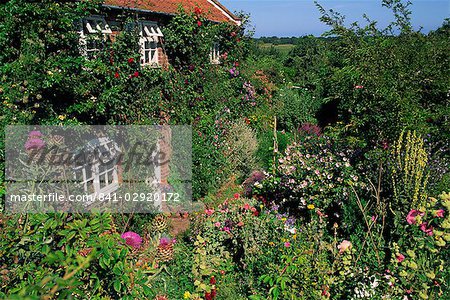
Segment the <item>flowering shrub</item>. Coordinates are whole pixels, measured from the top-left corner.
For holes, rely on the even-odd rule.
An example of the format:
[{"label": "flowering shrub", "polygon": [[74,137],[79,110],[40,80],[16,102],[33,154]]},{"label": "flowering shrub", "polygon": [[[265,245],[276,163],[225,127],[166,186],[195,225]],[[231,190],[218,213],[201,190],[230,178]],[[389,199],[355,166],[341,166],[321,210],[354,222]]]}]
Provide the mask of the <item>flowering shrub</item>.
[{"label": "flowering shrub", "polygon": [[450,254],[450,194],[444,193],[437,198],[430,198],[421,206],[410,210],[405,219],[407,224],[405,228],[405,238],[402,238],[397,242],[392,243],[392,248],[391,269],[395,276],[392,280],[392,286],[391,291],[393,295],[402,296],[400,295],[423,299],[444,299],[448,296],[449,284],[448,279],[450,275],[446,261],[447,261]]},{"label": "flowering shrub", "polygon": [[328,209],[332,203],[339,205],[347,202],[350,197],[351,191],[351,186],[357,187],[363,185],[359,183],[359,179],[350,163],[348,151],[336,151],[331,139],[325,136],[319,137],[315,135],[305,135],[303,139],[288,146],[284,154],[279,156],[277,165],[272,174],[268,174],[267,178],[256,186],[260,185],[258,193],[287,209],[296,210],[305,210],[309,204],[324,210]]}]

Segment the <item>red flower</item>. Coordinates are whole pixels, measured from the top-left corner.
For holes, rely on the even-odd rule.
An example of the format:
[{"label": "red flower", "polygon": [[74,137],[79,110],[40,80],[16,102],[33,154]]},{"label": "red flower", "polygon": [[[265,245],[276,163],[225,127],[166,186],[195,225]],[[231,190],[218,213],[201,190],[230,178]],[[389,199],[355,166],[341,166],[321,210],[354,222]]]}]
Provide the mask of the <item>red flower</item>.
[{"label": "red flower", "polygon": [[120,76],[121,75],[117,72],[115,72],[114,76],[115,78],[119,78]]},{"label": "red flower", "polygon": [[133,59],[132,57],[128,59],[128,63],[131,64],[134,62],[134,57]]},{"label": "red flower", "polygon": [[212,297],[211,293],[205,292],[205,300],[212,300]]},{"label": "red flower", "polygon": [[236,67],[238,67],[239,66],[239,62],[235,62],[234,65]]},{"label": "red flower", "polygon": [[234,32],[231,32],[230,36],[231,34],[231,37],[235,37],[236,36],[236,32],[232,31]]},{"label": "red flower", "polygon": [[194,12],[196,15],[200,15],[202,12],[201,8],[197,7],[194,8]]},{"label": "red flower", "polygon": [[198,22],[197,20],[197,25],[200,27],[202,24],[203,23],[199,20]]},{"label": "red flower", "polygon": [[405,258],[405,256],[403,254],[399,253],[396,257],[397,261],[401,263]]},{"label": "red flower", "polygon": [[139,72],[137,71],[135,71],[133,75],[134,77],[138,77],[139,76]]},{"label": "red flower", "polygon": [[234,199],[239,199],[240,196],[239,193],[235,193],[234,195]]},{"label": "red flower", "polygon": [[211,292],[212,299],[213,298],[217,297],[216,296],[216,289],[212,289]]},{"label": "red flower", "polygon": [[216,284],[216,280],[214,276],[213,275],[210,279],[210,284],[212,285]]}]

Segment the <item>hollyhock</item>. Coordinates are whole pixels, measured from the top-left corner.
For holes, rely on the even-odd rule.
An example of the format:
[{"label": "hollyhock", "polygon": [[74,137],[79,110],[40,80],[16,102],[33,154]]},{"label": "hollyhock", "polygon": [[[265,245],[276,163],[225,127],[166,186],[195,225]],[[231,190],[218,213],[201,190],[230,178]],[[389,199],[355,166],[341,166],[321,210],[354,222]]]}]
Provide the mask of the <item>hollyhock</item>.
[{"label": "hollyhock", "polygon": [[344,240],[336,247],[339,249],[339,253],[341,254],[347,250],[347,249],[351,249],[352,245],[350,241],[346,240]]},{"label": "hollyhock", "polygon": [[129,231],[122,234],[121,237],[122,238],[126,240],[126,244],[131,246],[136,249],[140,247],[142,243],[142,239],[137,233]]},{"label": "hollyhock", "polygon": [[409,225],[414,224],[416,223],[416,218],[418,215],[423,216],[424,214],[424,213],[414,209],[410,211],[407,216],[406,219]]}]

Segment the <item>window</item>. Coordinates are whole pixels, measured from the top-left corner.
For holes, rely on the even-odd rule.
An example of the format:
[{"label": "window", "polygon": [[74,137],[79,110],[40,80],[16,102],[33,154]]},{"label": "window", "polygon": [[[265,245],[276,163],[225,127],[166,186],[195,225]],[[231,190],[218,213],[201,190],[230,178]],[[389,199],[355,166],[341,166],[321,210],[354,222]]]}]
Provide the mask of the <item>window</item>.
[{"label": "window", "polygon": [[163,35],[159,27],[156,23],[144,22],[140,22],[140,40],[141,62],[142,67],[147,65],[155,67],[159,65],[158,60],[158,46],[160,39]]},{"label": "window", "polygon": [[210,62],[214,64],[219,64],[220,62],[220,58],[219,43],[215,42],[211,48],[210,53]]},{"label": "window", "polygon": [[83,148],[83,152],[87,154],[90,159],[98,157],[98,160],[94,159],[94,161],[85,164],[77,165],[74,170],[75,180],[81,183],[82,189],[88,194],[93,196],[102,194],[106,195],[113,192],[118,189],[119,185],[118,174],[118,168],[116,158],[118,157],[120,150],[115,142],[106,137],[102,137],[91,141]]},{"label": "window", "polygon": [[98,53],[104,46],[105,42],[109,37],[112,32],[108,24],[104,18],[99,16],[92,16],[82,20],[82,27],[80,31],[80,41],[81,51],[83,55],[90,59],[95,57]]}]

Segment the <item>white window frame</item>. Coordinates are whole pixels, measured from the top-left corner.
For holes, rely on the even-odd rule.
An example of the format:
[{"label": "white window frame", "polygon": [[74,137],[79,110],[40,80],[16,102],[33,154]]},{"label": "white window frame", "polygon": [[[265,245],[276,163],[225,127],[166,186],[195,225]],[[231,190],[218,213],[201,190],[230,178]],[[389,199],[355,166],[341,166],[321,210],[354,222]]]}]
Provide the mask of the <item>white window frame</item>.
[{"label": "white window frame", "polygon": [[[153,22],[143,21],[139,21],[139,33],[140,39],[139,39],[141,59],[140,60],[141,66],[159,67],[159,49],[160,39],[164,36],[160,29],[157,23]],[[148,43],[151,47],[146,47]]]},{"label": "white window frame", "polygon": [[[80,35],[80,46],[82,55],[89,58],[93,56],[100,51],[100,48],[98,47],[89,48],[88,39],[92,39],[96,42],[98,40],[98,36],[100,33],[103,34],[103,38],[105,41],[108,35],[112,34],[112,30],[111,30],[109,25],[106,21],[104,17],[100,16],[90,16],[82,19],[81,21],[79,33]],[[101,42],[100,39],[98,42]],[[93,55],[91,56],[91,52]]]},{"label": "white window frame", "polygon": [[[115,191],[119,188],[119,183],[118,166],[115,164],[109,168],[105,166],[104,170],[100,170],[100,161],[92,165],[90,164],[75,167],[74,171],[75,181],[79,181],[84,191],[90,195],[92,200],[96,199],[100,195],[107,195]],[[120,153],[120,150],[116,144],[108,138],[102,137],[92,141],[84,148],[91,150],[93,146],[98,149],[102,147],[108,150],[114,158],[119,150]],[[77,177],[77,173],[83,177],[81,178]],[[87,206],[93,203],[86,203]]]},{"label": "white window frame", "polygon": [[213,64],[220,64],[220,46],[218,42],[215,42],[210,49],[210,53],[209,58],[210,56],[210,62]]}]

